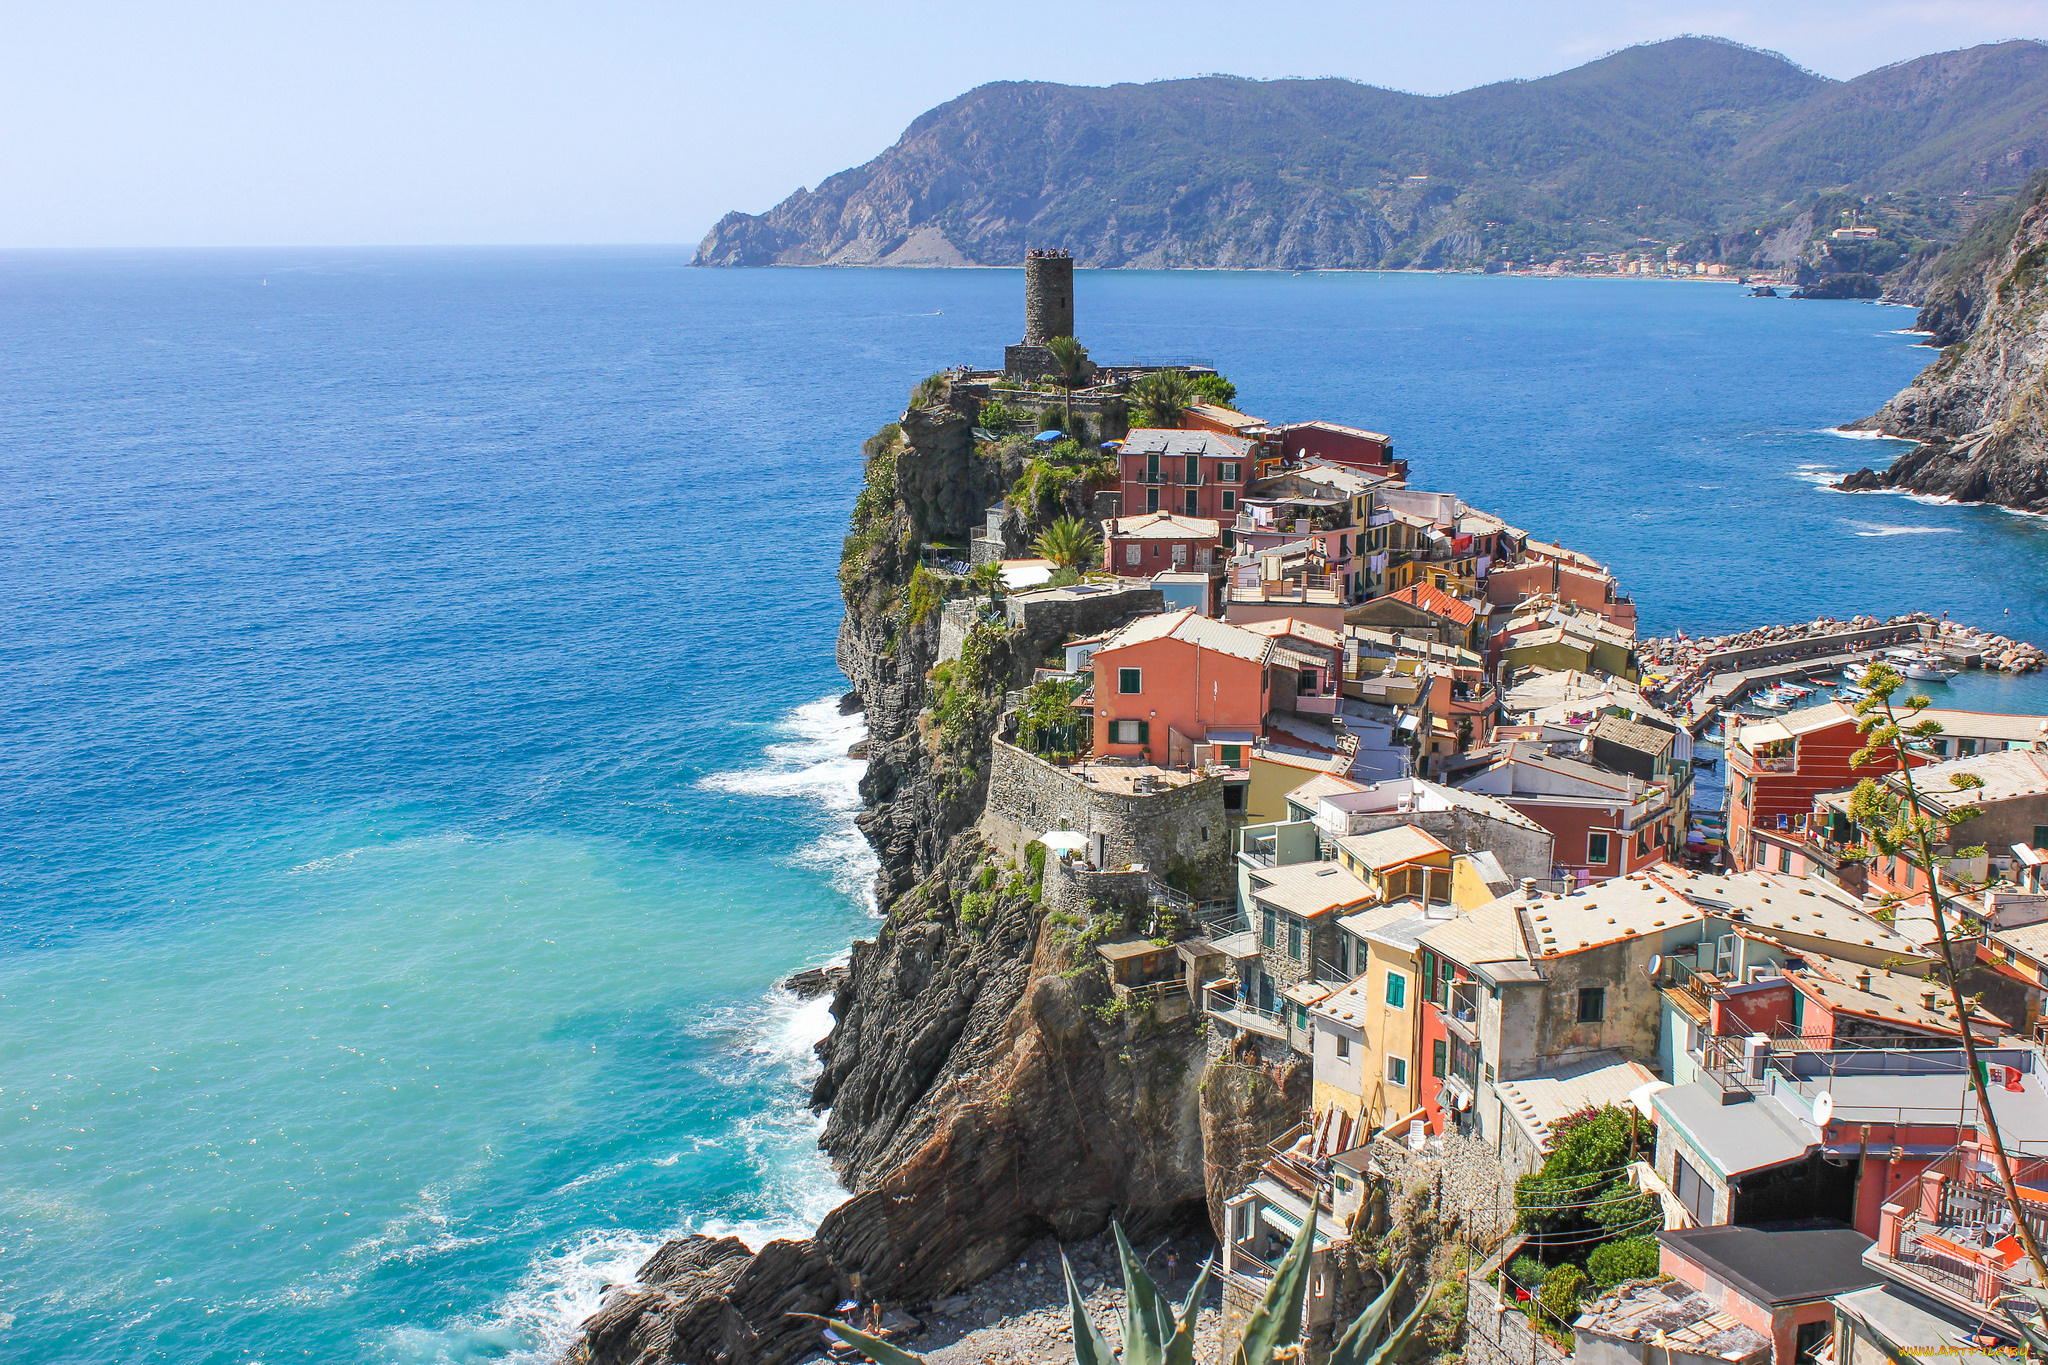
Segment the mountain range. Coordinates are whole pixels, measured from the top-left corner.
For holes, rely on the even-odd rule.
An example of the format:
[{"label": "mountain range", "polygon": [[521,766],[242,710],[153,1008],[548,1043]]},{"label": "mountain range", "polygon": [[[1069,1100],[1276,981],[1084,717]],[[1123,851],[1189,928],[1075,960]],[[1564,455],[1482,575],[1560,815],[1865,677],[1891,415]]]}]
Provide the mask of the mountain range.
[{"label": "mountain range", "polygon": [[1693,259],[1781,265],[1851,210],[1885,222],[1904,255],[1962,234],[1975,202],[2008,194],[2048,161],[2048,45],[2022,40],[1917,58],[1838,82],[1775,55],[1715,38],[1684,37],[1627,49],[1557,75],[1418,97],[1341,79],[1255,81],[1224,76],[1089,88],[1037,82],[988,83],[921,115],[887,151],[757,215],[729,213],[703,238],[698,264],[1015,264],[1027,247],[1064,247],[1083,265],[1223,268],[1440,267],[1548,260],[1579,251],[1672,243]]}]

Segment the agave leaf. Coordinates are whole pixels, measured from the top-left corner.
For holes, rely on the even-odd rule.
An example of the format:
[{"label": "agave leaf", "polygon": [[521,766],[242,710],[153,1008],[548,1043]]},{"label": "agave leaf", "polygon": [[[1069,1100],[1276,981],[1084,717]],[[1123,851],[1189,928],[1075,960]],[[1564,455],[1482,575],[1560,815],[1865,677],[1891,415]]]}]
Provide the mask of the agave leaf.
[{"label": "agave leaf", "polygon": [[1214,1257],[1205,1260],[1189,1293],[1179,1306],[1177,1315],[1178,1321],[1165,1352],[1166,1365],[1193,1365],[1197,1323],[1203,1298],[1214,1264]]},{"label": "agave leaf", "polygon": [[1166,1303],[1129,1244],[1119,1223],[1113,1226],[1125,1282],[1126,1309],[1122,1348],[1124,1365],[1164,1365],[1166,1345],[1175,1332],[1171,1307]]},{"label": "agave leaf", "polygon": [[1366,1352],[1376,1339],[1397,1293],[1405,1281],[1407,1268],[1403,1266],[1395,1275],[1386,1288],[1348,1328],[1336,1344],[1330,1357],[1329,1365],[1363,1365]]},{"label": "agave leaf", "polygon": [[1312,1208],[1296,1239],[1276,1269],[1263,1300],[1248,1321],[1233,1365],[1272,1365],[1275,1350],[1296,1344],[1300,1335],[1317,1212]]},{"label": "agave leaf", "polygon": [[923,1358],[903,1350],[840,1321],[809,1314],[794,1314],[824,1324],[878,1365],[925,1365]]},{"label": "agave leaf", "polygon": [[1430,1306],[1434,1294],[1433,1290],[1422,1295],[1411,1313],[1369,1359],[1366,1365],[1385,1365],[1399,1348]]},{"label": "agave leaf", "polygon": [[1073,1325],[1074,1348],[1076,1365],[1115,1365],[1114,1352],[1088,1313],[1072,1272],[1071,1266],[1062,1251],[1061,1256]]}]

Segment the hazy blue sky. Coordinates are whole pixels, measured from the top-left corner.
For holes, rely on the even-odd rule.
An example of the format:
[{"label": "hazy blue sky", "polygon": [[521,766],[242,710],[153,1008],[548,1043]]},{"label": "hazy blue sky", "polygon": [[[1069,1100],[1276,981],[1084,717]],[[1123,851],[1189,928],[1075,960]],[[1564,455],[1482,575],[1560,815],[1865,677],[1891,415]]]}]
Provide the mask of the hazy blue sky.
[{"label": "hazy blue sky", "polygon": [[1252,77],[1336,75],[1430,94],[1564,69],[1622,45],[1694,31],[1776,49],[1828,76],[1843,77],[1922,53],[2048,32],[2048,0],[1785,0],[1755,5],[1526,0],[1516,3],[1311,3],[1306,0],[1027,0],[1016,4],[727,0],[712,4],[584,0],[124,3],[83,0],[7,0],[0,20],[0,246],[693,242],[726,209],[756,210],[880,151],[920,112],[986,80],[1013,78],[1102,84],[1222,71]]}]

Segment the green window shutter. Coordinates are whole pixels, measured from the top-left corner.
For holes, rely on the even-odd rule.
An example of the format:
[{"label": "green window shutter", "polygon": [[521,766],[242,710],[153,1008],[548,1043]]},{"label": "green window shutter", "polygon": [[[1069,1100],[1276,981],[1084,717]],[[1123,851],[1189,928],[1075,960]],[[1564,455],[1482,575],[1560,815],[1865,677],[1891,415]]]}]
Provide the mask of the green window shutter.
[{"label": "green window shutter", "polygon": [[1142,745],[1149,745],[1149,721],[1140,720],[1138,724],[1139,738],[1138,742]]},{"label": "green window shutter", "polygon": [[1440,1078],[1446,1074],[1448,1046],[1446,1040],[1435,1040],[1432,1045],[1432,1075]]},{"label": "green window shutter", "polygon": [[1386,1002],[1390,1007],[1401,1008],[1405,1006],[1405,976],[1390,972],[1387,979]]}]

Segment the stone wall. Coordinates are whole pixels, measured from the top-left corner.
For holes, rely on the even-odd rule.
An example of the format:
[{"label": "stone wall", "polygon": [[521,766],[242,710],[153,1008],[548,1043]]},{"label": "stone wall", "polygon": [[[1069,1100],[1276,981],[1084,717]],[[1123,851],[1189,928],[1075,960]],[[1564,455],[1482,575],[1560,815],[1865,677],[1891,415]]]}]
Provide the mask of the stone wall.
[{"label": "stone wall", "polygon": [[1074,265],[1072,257],[1029,255],[1024,262],[1025,288],[1025,343],[1041,345],[1057,337],[1074,335]]},{"label": "stone wall", "polygon": [[938,647],[934,663],[948,662],[959,657],[967,637],[980,618],[981,597],[952,599],[945,603],[941,611]]},{"label": "stone wall", "polygon": [[1141,910],[1149,899],[1152,879],[1150,873],[1086,871],[1077,864],[1048,856],[1040,901],[1048,911],[1087,916],[1092,902],[1096,906],[1124,910],[1127,915]]},{"label": "stone wall", "polygon": [[1370,1146],[1371,1161],[1389,1187],[1389,1207],[1393,1207],[1395,1197],[1419,1184],[1429,1184],[1439,1219],[1457,1220],[1461,1237],[1480,1248],[1492,1248],[1508,1237],[1515,1219],[1511,1181],[1484,1141],[1446,1133],[1439,1148],[1415,1152],[1393,1137],[1379,1137]]},{"label": "stone wall", "polygon": [[1140,584],[1101,591],[1078,591],[1074,589],[1051,589],[1013,594],[1005,600],[1010,626],[1024,630],[1023,656],[1036,660],[1070,638],[1100,634],[1136,617],[1158,614],[1166,608],[1161,590]]},{"label": "stone wall", "polygon": [[1574,1357],[1538,1333],[1522,1311],[1502,1303],[1498,1290],[1476,1274],[1470,1278],[1462,1365],[1561,1365]]},{"label": "stone wall", "polygon": [[1119,869],[1138,861],[1163,881],[1179,870],[1193,876],[1197,898],[1225,895],[1230,887],[1229,822],[1223,806],[1223,779],[1209,778],[1153,795],[1133,796],[1101,790],[1015,746],[999,739],[992,741],[987,799],[979,826],[988,844],[1000,855],[1022,863],[1024,845],[1050,830],[1063,828],[1104,836],[1104,866]]}]

